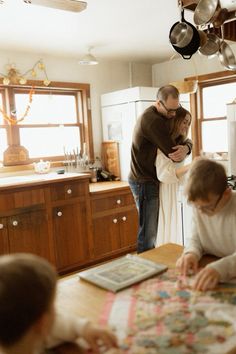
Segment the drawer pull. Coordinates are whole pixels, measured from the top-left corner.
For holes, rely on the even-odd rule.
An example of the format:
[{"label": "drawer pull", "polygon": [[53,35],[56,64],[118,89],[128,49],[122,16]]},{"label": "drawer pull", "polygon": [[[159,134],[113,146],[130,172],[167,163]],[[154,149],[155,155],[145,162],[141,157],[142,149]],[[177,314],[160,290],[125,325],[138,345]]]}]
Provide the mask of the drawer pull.
[{"label": "drawer pull", "polygon": [[67,192],[67,194],[72,194],[72,190],[70,189],[68,189]]},{"label": "drawer pull", "polygon": [[123,216],[122,219],[124,221],[128,220],[127,219],[126,216]]},{"label": "drawer pull", "polygon": [[18,221],[16,220],[15,219],[12,223],[13,226],[17,226],[18,225]]},{"label": "drawer pull", "polygon": [[113,223],[117,224],[116,223],[119,221],[117,219],[113,219]]},{"label": "drawer pull", "polygon": [[62,216],[62,212],[60,211],[58,211],[57,214],[57,216],[61,217]]},{"label": "drawer pull", "polygon": [[4,227],[4,225],[2,224],[0,224],[0,229],[3,229]]},{"label": "drawer pull", "polygon": [[116,202],[117,204],[121,204],[121,200],[119,198]]}]

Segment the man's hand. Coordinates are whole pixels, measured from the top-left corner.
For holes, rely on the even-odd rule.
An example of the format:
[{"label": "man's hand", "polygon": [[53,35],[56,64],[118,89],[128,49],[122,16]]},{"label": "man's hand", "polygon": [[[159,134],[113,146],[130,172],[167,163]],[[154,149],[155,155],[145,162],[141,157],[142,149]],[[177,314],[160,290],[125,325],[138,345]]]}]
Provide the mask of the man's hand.
[{"label": "man's hand", "polygon": [[189,149],[187,145],[177,145],[172,148],[177,151],[174,152],[169,154],[168,153],[168,157],[175,162],[179,162],[185,159],[185,158],[189,151]]},{"label": "man's hand", "polygon": [[188,254],[184,254],[177,260],[176,265],[176,266],[180,271],[182,275],[187,276],[190,271],[195,274],[197,272],[198,266],[198,261],[197,256],[193,253],[186,253]]},{"label": "man's hand", "polygon": [[193,284],[193,289],[199,291],[204,291],[209,290],[215,288],[218,283],[220,279],[220,274],[213,268],[208,267],[201,270],[196,277],[196,278]]},{"label": "man's hand", "polygon": [[110,331],[99,326],[96,326],[90,323],[88,323],[82,333],[82,336],[87,342],[90,346],[93,351],[93,353],[100,353],[99,346],[101,345],[105,347],[107,349],[113,348],[117,348],[118,347],[117,340],[116,336]]}]

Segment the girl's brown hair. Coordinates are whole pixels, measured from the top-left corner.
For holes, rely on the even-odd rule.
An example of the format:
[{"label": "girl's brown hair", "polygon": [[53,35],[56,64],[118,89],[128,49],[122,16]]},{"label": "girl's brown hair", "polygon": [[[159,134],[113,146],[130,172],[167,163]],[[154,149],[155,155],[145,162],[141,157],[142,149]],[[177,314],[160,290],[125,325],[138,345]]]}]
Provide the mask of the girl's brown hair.
[{"label": "girl's brown hair", "polygon": [[179,132],[179,128],[181,124],[186,117],[186,115],[189,115],[190,116],[190,120],[189,125],[190,127],[191,121],[191,114],[189,111],[182,107],[180,107],[176,112],[176,116],[170,120],[170,134],[175,143],[182,144],[183,144],[186,139],[188,135],[189,129],[187,131],[185,135],[180,134]]}]

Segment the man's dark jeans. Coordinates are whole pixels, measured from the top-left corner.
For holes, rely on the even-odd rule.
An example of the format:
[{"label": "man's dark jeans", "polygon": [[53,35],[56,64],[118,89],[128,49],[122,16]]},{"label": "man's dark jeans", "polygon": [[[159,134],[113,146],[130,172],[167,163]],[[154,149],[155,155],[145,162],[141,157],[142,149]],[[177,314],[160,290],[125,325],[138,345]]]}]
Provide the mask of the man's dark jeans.
[{"label": "man's dark jeans", "polygon": [[137,252],[140,253],[146,251],[155,247],[156,240],[157,234],[158,216],[159,210],[159,188],[157,184],[153,182],[148,182],[142,183],[134,181],[129,178],[129,184],[135,200],[139,215],[139,227],[137,241]]}]

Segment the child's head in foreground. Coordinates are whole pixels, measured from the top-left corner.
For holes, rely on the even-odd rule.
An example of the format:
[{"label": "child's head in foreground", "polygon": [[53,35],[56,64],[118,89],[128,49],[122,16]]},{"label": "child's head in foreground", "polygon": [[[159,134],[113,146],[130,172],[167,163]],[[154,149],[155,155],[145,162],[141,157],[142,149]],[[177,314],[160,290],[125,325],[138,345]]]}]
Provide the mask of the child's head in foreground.
[{"label": "child's head in foreground", "polygon": [[10,348],[16,345],[20,342],[29,337],[36,342],[43,342],[52,326],[54,315],[54,301],[57,277],[56,273],[52,266],[45,260],[35,255],[21,253],[0,256],[0,347],[6,348]]},{"label": "child's head in foreground", "polygon": [[231,191],[227,185],[227,177],[225,169],[221,164],[213,160],[203,158],[194,162],[190,170],[186,187],[186,191],[189,203],[190,202],[201,211],[209,215],[213,215],[220,211],[224,206],[229,199],[231,195]]}]

